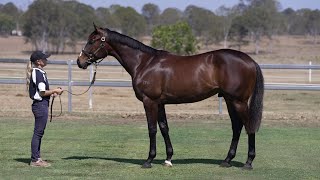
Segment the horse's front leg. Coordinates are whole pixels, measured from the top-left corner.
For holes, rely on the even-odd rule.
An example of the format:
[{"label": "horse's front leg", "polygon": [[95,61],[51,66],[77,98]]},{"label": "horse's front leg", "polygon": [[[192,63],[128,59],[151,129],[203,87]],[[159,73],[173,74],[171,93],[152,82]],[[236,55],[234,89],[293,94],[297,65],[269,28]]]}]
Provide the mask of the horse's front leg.
[{"label": "horse's front leg", "polygon": [[142,166],[142,168],[150,168],[152,167],[151,164],[153,160],[156,156],[156,139],[157,127],[158,109],[158,104],[147,97],[146,96],[143,100],[143,102],[146,114],[148,126],[148,128],[150,143],[149,155],[148,158]]},{"label": "horse's front leg", "polygon": [[162,135],[163,136],[166,148],[166,151],[167,157],[164,163],[165,166],[172,167],[171,158],[172,160],[173,153],[173,149],[170,138],[169,133],[169,129],[166,116],[165,108],[163,104],[161,104],[159,105],[158,122]]}]

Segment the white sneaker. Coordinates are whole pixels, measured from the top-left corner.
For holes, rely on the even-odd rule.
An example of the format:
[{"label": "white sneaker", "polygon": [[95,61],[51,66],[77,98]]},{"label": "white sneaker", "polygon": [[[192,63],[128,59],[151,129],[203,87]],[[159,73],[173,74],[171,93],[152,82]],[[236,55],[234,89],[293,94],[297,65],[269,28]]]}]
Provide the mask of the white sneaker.
[{"label": "white sneaker", "polygon": [[37,158],[39,159],[35,162],[31,161],[30,164],[30,166],[35,167],[47,167],[51,166],[51,164],[45,161],[40,158]]}]

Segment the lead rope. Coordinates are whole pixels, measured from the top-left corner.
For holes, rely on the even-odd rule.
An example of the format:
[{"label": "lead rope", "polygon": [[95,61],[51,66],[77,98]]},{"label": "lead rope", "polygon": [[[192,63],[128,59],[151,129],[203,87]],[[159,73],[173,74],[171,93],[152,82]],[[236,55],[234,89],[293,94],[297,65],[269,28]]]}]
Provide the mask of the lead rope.
[{"label": "lead rope", "polygon": [[54,95],[52,98],[50,110],[50,122],[52,122],[52,117],[58,117],[62,115],[62,108],[61,95],[59,95],[60,105],[60,114],[59,115],[53,116],[52,112],[53,108],[53,105],[55,97]]},{"label": "lead rope", "polygon": [[[94,63],[95,67],[94,74],[91,82],[89,86],[86,91],[85,91],[82,93],[76,94],[71,92],[67,90],[62,91],[64,92],[65,91],[70,94],[76,96],[80,96],[86,93],[91,88],[95,81],[96,77],[97,67],[97,63]],[[62,108],[61,95],[61,94],[57,96],[59,96],[60,104],[60,111],[59,115],[53,116],[52,109],[53,111],[53,105],[55,97],[54,95],[52,98],[50,110],[50,122],[52,122],[52,117],[60,117],[62,114]],[[101,62],[100,60],[99,62]]]}]

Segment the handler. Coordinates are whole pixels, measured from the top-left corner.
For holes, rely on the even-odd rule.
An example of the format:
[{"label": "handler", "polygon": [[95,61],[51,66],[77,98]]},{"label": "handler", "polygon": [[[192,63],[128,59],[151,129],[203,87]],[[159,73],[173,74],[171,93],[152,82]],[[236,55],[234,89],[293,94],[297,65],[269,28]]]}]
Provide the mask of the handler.
[{"label": "handler", "polygon": [[48,111],[50,96],[55,96],[59,95],[64,91],[60,88],[51,90],[50,91],[46,73],[43,69],[47,64],[47,59],[50,55],[44,53],[40,51],[34,51],[31,55],[30,60],[27,66],[27,86],[29,90],[29,97],[33,100],[32,107],[32,111],[34,115],[35,121],[34,127],[34,131],[31,143],[31,159],[30,166],[37,167],[49,167],[51,164],[41,159],[40,150],[41,144],[41,140],[44,134],[44,130],[45,130],[48,118]]}]

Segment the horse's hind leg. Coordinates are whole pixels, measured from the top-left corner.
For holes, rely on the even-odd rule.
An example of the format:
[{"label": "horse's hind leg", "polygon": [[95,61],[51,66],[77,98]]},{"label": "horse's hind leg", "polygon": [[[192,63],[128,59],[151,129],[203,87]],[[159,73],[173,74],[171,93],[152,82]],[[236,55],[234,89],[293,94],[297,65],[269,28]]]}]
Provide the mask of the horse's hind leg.
[{"label": "horse's hind leg", "polygon": [[[239,139],[242,126],[244,125],[247,130],[249,127],[249,121],[250,121],[249,117],[248,104],[247,102],[233,101],[232,104],[236,113],[237,121],[232,120],[233,136],[234,139],[235,137],[235,141],[232,141],[229,153],[225,161],[228,162],[228,157],[234,157],[236,149]],[[252,133],[248,134],[248,155],[246,163],[243,168],[246,169],[252,169],[252,163],[254,159],[256,154],[255,151],[255,133]],[[229,108],[230,104],[229,106],[228,104],[228,110]],[[237,123],[242,123],[240,124]]]},{"label": "horse's hind leg", "polygon": [[172,165],[171,161],[173,154],[173,150],[169,134],[169,129],[166,116],[165,108],[163,104],[160,104],[159,107],[159,111],[158,116],[159,114],[158,121],[158,122],[162,135],[163,136],[166,148],[166,152],[167,156],[166,161],[164,163],[165,166],[167,166],[171,167]]},{"label": "horse's hind leg", "polygon": [[235,107],[233,103],[227,100],[226,101],[229,115],[232,123],[232,127],[233,135],[229,151],[228,152],[227,156],[223,162],[221,164],[222,167],[231,167],[230,161],[231,163],[231,161],[236,155],[237,148],[243,124],[239,117]]},{"label": "horse's hind leg", "polygon": [[248,134],[248,157],[246,163],[243,167],[244,169],[248,169],[249,170],[253,169],[252,165],[252,161],[253,161],[256,155],[255,150],[255,135],[254,133],[252,134]]}]

